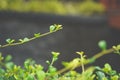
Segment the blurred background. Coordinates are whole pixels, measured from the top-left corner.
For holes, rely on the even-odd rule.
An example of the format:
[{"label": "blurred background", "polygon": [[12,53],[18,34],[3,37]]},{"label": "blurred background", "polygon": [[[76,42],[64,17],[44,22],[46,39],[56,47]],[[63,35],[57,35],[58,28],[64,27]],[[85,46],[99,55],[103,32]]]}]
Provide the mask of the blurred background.
[{"label": "blurred background", "polygon": [[[5,40],[8,38],[16,39],[17,40],[21,38],[28,37],[28,38],[32,37],[34,33],[41,33],[48,32],[49,30],[49,26],[53,24],[59,24],[63,25],[64,29],[53,34],[47,36],[22,45],[15,46],[3,48],[0,49],[0,53],[1,52],[5,55],[11,54],[13,57],[13,61],[17,64],[21,66],[26,58],[31,58],[35,60],[42,65],[46,68],[47,64],[44,62],[47,60],[51,60],[51,52],[54,51],[60,52],[59,60],[54,65],[60,69],[62,66],[61,62],[64,61],[69,61],[76,57],[80,57],[74,52],[79,51],[83,51],[86,53],[87,57],[91,57],[96,54],[96,53],[101,51],[98,46],[97,43],[101,40],[106,40],[107,42],[108,48],[109,48],[114,45],[120,44],[120,0],[0,0],[0,43],[1,45],[5,44]],[[117,62],[120,60],[120,56],[119,56],[115,54],[111,54],[103,57],[97,60],[93,65],[103,66],[103,64],[108,63],[112,65],[114,69],[120,71],[119,68],[120,64]]]}]

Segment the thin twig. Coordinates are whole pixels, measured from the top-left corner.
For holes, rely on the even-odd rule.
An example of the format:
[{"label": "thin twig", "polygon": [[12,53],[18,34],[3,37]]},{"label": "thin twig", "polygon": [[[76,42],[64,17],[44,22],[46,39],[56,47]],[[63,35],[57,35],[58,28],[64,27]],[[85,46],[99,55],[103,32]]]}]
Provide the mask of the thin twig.
[{"label": "thin twig", "polygon": [[29,38],[29,41],[23,42],[19,42],[21,41],[10,44],[1,45],[0,48],[4,48],[10,46],[14,46],[23,44],[34,40],[38,38],[40,38],[50,34],[55,32],[59,30],[61,29],[59,29],[57,30],[53,30],[55,31],[45,33],[40,35],[39,37],[35,37]]}]

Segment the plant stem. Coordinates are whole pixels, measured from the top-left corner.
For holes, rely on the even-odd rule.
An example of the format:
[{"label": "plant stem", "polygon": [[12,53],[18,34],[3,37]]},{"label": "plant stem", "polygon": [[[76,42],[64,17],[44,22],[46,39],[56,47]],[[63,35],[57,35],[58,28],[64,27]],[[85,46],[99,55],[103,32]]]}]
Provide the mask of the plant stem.
[{"label": "plant stem", "polygon": [[[53,58],[49,66],[50,68],[52,66],[54,62],[54,58]],[[48,73],[49,71],[49,67],[48,70],[45,72]]]},{"label": "plant stem", "polygon": [[81,57],[81,62],[82,72],[83,74],[85,70],[84,67],[84,60],[82,55]]},{"label": "plant stem", "polygon": [[50,34],[55,32],[61,29],[60,27],[60,29],[50,32],[45,33],[40,35],[40,37],[33,37],[29,39],[30,40],[23,43],[22,42],[18,42],[10,44],[1,45],[0,48],[2,48],[10,46],[14,46],[23,44],[29,42],[38,38],[40,38]]},{"label": "plant stem", "polygon": [[97,59],[103,56],[104,55],[108,54],[113,52],[114,50],[115,49],[111,48],[110,49],[102,51],[103,52],[98,53],[92,57],[95,59]]}]

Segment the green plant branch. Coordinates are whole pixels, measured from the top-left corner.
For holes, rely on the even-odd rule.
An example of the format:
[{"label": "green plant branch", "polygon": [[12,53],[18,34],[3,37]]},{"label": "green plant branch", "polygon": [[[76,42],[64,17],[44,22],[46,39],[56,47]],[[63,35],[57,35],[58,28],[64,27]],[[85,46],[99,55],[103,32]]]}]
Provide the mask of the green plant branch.
[{"label": "green plant branch", "polygon": [[103,52],[98,53],[91,58],[97,59],[103,56],[104,55],[109,54],[115,51],[113,48],[110,48],[110,49],[102,51]]},{"label": "green plant branch", "polygon": [[[54,58],[53,58],[49,66],[50,68],[54,63]],[[48,73],[49,71],[49,67],[48,70],[45,72]]]},{"label": "green plant branch", "polygon": [[40,38],[48,35],[58,31],[62,29],[62,25],[51,25],[56,29],[52,30],[51,30],[48,32],[41,34],[38,36],[37,37],[35,36],[31,38],[27,38],[28,40],[23,42],[19,40],[18,42],[10,43],[4,45],[0,45],[0,48],[4,48],[10,46],[14,46],[23,44],[34,40],[38,38]]},{"label": "green plant branch", "polygon": [[6,44],[1,46],[0,48],[4,48],[5,47],[18,45],[26,43],[36,39],[47,35],[52,33],[54,32],[49,32],[45,33],[40,35],[42,36],[38,37],[33,37],[29,39],[30,40],[23,43],[22,42],[18,42],[10,44]]},{"label": "green plant branch", "polygon": [[84,60],[82,54],[81,56],[81,60],[82,72],[83,74],[85,72],[84,65]]},{"label": "green plant branch", "polygon": [[[115,49],[113,48],[109,48],[111,49],[108,49],[98,53],[91,58],[85,60],[84,63],[80,64],[82,63],[77,64],[77,66],[75,68],[82,66],[84,65],[82,64],[86,65],[92,63],[97,59],[103,56],[104,55],[109,54],[115,51]],[[71,69],[71,67],[66,67],[62,69],[57,72],[56,74],[60,74],[65,72]],[[83,70],[83,67],[82,68]]]}]

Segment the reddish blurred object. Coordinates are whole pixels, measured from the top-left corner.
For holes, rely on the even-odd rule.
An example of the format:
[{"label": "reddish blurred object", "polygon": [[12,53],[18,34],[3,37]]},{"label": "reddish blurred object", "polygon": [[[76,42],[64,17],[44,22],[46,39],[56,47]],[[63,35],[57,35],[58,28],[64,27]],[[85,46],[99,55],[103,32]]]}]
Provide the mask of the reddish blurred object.
[{"label": "reddish blurred object", "polygon": [[109,6],[109,0],[100,0],[100,2],[104,5],[107,10]]},{"label": "reddish blurred object", "polygon": [[115,28],[120,29],[120,0],[100,0],[101,3],[105,6],[108,16],[108,21],[109,25]]}]

